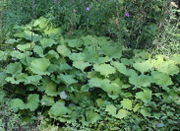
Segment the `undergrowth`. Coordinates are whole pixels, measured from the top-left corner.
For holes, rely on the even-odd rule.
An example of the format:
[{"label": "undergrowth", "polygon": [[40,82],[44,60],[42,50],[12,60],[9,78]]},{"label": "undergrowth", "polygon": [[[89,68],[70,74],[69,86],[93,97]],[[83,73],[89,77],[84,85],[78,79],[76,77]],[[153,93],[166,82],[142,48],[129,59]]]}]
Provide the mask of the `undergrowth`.
[{"label": "undergrowth", "polygon": [[41,116],[42,120],[41,129],[45,123],[44,128],[52,124],[57,126],[61,129],[67,130],[82,130],[86,131],[93,130],[148,130],[174,130],[178,129],[179,110],[178,109],[179,103],[180,67],[180,54],[175,54],[170,56],[162,55],[153,55],[143,50],[134,50],[128,49],[116,43],[105,37],[100,37],[87,35],[76,38],[70,38],[62,36],[60,28],[56,28],[50,23],[48,19],[42,17],[24,26],[15,26],[12,35],[5,43],[13,47],[0,52],[0,61],[8,61],[7,65],[3,68],[0,74],[1,82],[1,87],[5,90],[13,92],[10,104],[11,109],[21,115],[21,119],[28,122],[34,121]]},{"label": "undergrowth", "polygon": [[179,120],[180,114],[179,109],[180,101],[179,97],[180,93],[179,89],[180,85],[180,42],[179,8],[177,2],[172,2],[169,0],[153,0],[148,2],[145,0],[110,0],[96,1],[84,0],[69,1],[61,0],[2,0],[0,3],[0,108],[0,130],[14,130],[71,131],[97,131],[101,130],[124,131],[156,131],[175,131],[179,129]]}]

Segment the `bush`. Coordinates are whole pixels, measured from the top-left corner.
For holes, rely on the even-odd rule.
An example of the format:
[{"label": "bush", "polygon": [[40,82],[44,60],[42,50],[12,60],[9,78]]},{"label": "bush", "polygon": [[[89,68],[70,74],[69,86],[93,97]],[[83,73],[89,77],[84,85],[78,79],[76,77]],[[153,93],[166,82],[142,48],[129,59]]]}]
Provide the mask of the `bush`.
[{"label": "bush", "polygon": [[179,96],[180,76],[180,56],[177,54],[169,58],[162,55],[152,56],[148,53],[142,50],[137,50],[131,51],[105,37],[87,36],[83,36],[76,38],[70,38],[62,36],[60,28],[55,28],[45,18],[41,18],[25,26],[16,26],[10,39],[6,41],[7,44],[12,45],[14,49],[0,52],[0,60],[5,61],[8,59],[8,64],[0,74],[0,86],[4,89],[8,89],[14,92],[10,107],[15,111],[19,112],[25,119],[37,119],[33,116],[41,115],[44,122],[54,124],[66,129],[79,130],[122,130],[174,130],[178,129],[178,124],[179,112],[178,108],[179,104]]},{"label": "bush", "polygon": [[128,0],[123,1],[115,0],[92,1],[88,0],[79,0],[71,2],[65,1],[61,1],[57,2],[51,13],[52,16],[55,22],[58,26],[62,26],[71,34],[77,30],[83,30],[83,34],[86,33],[99,35],[108,36],[114,39],[119,40],[127,46],[138,48],[142,48],[151,46],[153,40],[160,30],[159,26],[163,21],[165,17],[165,13],[168,6],[169,2],[168,0],[152,0],[148,2],[144,0],[139,1],[137,0],[134,1]]},{"label": "bush", "polygon": [[0,34],[0,44],[2,44],[4,40],[4,39],[11,30],[15,25],[21,25],[29,23],[30,21],[48,13],[53,4],[53,0],[3,0],[1,1],[0,2],[0,25],[1,29]]},{"label": "bush", "polygon": [[147,2],[146,0],[134,0],[133,2],[130,0],[97,0],[93,1],[89,0],[77,0],[73,1],[61,0],[34,0],[36,1],[28,0],[7,0],[5,8],[3,12],[4,20],[4,24],[8,23],[7,29],[12,26],[9,25],[19,24],[23,24],[28,22],[34,19],[46,14],[48,18],[51,18],[55,25],[59,27],[61,26],[65,34],[73,35],[79,35],[86,34],[102,36],[107,36],[113,39],[113,40],[117,40],[129,47],[138,48],[142,48],[152,46],[152,42],[155,37],[160,30],[159,26],[164,19],[165,12],[168,6],[169,0],[152,0]]}]

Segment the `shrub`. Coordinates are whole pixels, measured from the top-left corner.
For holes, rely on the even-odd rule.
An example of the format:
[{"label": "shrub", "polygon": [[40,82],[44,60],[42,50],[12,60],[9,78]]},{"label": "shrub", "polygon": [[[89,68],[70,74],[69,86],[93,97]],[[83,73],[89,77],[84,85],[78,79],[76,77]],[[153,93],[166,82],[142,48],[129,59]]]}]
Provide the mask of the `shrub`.
[{"label": "shrub", "polygon": [[180,83],[179,79],[180,75],[180,56],[177,54],[169,58],[162,55],[152,56],[148,53],[142,50],[136,50],[132,51],[127,49],[120,45],[113,42],[105,37],[87,36],[82,36],[78,38],[71,38],[63,37],[59,28],[55,28],[45,18],[41,18],[25,26],[15,26],[13,35],[5,42],[13,46],[14,50],[0,51],[0,60],[9,60],[8,64],[0,74],[0,81],[2,89],[8,89],[14,92],[11,104],[11,108],[19,113],[27,119],[34,119],[37,114],[41,114],[44,123],[51,123],[63,128],[75,130],[118,130],[122,129],[127,130],[172,130],[178,129],[177,120],[179,117],[179,99],[178,94]]},{"label": "shrub", "polygon": [[54,19],[55,23],[59,26],[63,26],[70,34],[76,31],[76,29],[81,29],[85,33],[108,36],[114,39],[122,41],[126,46],[130,46],[136,48],[142,48],[151,46],[153,40],[159,31],[159,26],[164,19],[165,12],[168,6],[169,2],[168,0],[152,0],[148,2],[144,0],[136,0],[132,2],[131,0],[103,0],[98,1],[82,0],[77,0],[72,2],[66,1],[58,1],[54,7],[51,13]]},{"label": "shrub", "polygon": [[165,18],[164,16],[170,0],[152,0],[147,2],[146,0],[133,0],[135,1],[127,0],[93,0],[95,1],[87,0],[73,0],[69,1],[65,0],[19,0],[7,0],[5,8],[3,12],[4,20],[4,24],[7,23],[9,24],[4,28],[12,28],[9,25],[19,24],[23,24],[46,14],[48,18],[51,18],[52,20],[59,28],[60,25],[65,33],[77,35],[88,34],[92,35],[105,36],[111,37],[114,40],[118,40],[125,45],[135,48],[142,48],[152,46],[152,42],[155,37],[160,30],[159,26]]}]

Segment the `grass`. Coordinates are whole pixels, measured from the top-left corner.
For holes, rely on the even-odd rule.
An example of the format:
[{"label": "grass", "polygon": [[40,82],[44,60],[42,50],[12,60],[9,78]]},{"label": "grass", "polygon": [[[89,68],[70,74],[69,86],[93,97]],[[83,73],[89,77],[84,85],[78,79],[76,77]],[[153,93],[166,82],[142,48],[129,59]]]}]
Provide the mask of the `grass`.
[{"label": "grass", "polygon": [[162,26],[163,26],[164,30],[158,35],[154,41],[155,48],[152,49],[152,51],[156,54],[162,54],[171,55],[176,53],[180,54],[180,21],[180,16],[179,18],[180,13],[180,9],[173,7],[171,7],[168,13],[169,14],[168,17]]}]

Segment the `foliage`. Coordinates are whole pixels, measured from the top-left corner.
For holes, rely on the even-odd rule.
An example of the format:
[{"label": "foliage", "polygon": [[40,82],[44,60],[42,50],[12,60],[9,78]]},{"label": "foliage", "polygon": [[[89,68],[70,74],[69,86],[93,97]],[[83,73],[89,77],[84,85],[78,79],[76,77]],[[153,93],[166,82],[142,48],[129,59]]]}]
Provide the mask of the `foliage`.
[{"label": "foliage", "polygon": [[20,24],[24,24],[32,20],[44,15],[53,21],[54,24],[62,27],[63,32],[66,34],[78,36],[84,34],[103,36],[107,36],[113,39],[119,41],[125,45],[135,48],[142,48],[151,46],[154,39],[158,32],[162,30],[160,26],[163,21],[165,17],[165,13],[169,6],[169,0],[152,0],[148,2],[145,0],[133,0],[135,1],[127,0],[74,0],[69,1],[65,0],[6,0],[3,5],[2,15],[3,25],[5,31],[11,29],[12,25]]},{"label": "foliage", "polygon": [[0,36],[0,43],[1,45],[4,40],[4,39],[8,34],[11,30],[14,25],[25,24],[29,22],[33,19],[35,19],[41,16],[46,14],[50,9],[53,4],[53,0],[16,0],[1,0],[0,3],[0,29],[1,27]]},{"label": "foliage", "polygon": [[164,31],[160,33],[159,34],[157,38],[155,39],[153,43],[156,47],[155,49],[152,49],[154,53],[158,54],[162,54],[171,55],[175,53],[180,53],[180,27],[179,29],[180,23],[179,24],[180,18],[180,10],[178,6],[179,6],[177,1],[177,3],[173,2],[171,2],[171,6],[170,6],[168,11],[166,12],[169,14],[165,20],[164,24],[162,24]]},{"label": "foliage", "polygon": [[49,20],[42,17],[25,26],[15,26],[12,36],[5,43],[11,45],[15,48],[1,51],[0,60],[4,61],[8,60],[8,65],[4,68],[0,74],[0,85],[5,90],[10,90],[14,92],[10,105],[13,110],[19,112],[25,120],[33,120],[39,111],[44,123],[51,123],[57,125],[61,125],[62,128],[73,128],[73,130],[87,130],[91,129],[100,130],[118,130],[122,129],[127,130],[132,130],[136,128],[138,130],[163,130],[178,129],[178,125],[179,112],[178,108],[179,104],[180,70],[180,55],[176,54],[170,57],[163,55],[159,55],[153,56],[147,52],[140,50],[130,50],[104,37],[90,36],[90,35],[73,38],[64,37],[61,33],[61,29],[53,27]]}]

